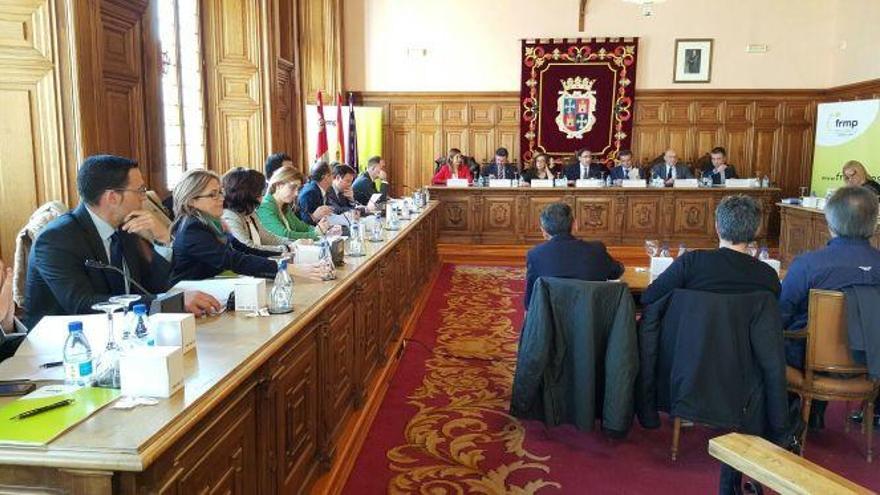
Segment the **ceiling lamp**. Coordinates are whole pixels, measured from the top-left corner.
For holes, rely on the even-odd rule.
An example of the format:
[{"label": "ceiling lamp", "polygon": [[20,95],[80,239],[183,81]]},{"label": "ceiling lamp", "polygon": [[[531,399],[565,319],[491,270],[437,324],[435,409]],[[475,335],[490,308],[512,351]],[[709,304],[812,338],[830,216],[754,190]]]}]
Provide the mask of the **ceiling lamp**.
[{"label": "ceiling lamp", "polygon": [[665,2],[667,0],[624,0],[625,2],[630,3],[636,4],[641,6],[642,16],[648,17],[652,16],[654,12],[653,9],[654,5]]}]

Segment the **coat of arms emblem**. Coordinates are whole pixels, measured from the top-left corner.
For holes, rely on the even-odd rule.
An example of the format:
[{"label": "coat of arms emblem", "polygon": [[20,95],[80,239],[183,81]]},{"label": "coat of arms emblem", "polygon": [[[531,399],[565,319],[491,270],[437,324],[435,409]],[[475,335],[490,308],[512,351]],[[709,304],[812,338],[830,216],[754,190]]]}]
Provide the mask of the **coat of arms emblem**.
[{"label": "coat of arms emblem", "polygon": [[565,134],[568,139],[580,139],[591,130],[596,121],[595,115],[596,99],[596,93],[593,89],[594,79],[575,77],[561,80],[562,89],[557,100],[558,113],[555,120],[560,131]]}]

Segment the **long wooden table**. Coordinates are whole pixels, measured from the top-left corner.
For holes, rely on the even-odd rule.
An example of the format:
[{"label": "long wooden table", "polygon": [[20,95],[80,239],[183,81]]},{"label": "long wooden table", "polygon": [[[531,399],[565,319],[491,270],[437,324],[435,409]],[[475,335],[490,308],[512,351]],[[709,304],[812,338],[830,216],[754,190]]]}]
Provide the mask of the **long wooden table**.
[{"label": "long wooden table", "polygon": [[366,258],[345,258],[346,265],[338,270],[338,279],[330,282],[295,281],[293,314],[255,318],[229,313],[197,323],[196,350],[185,355],[185,390],[154,406],[125,411],[105,408],[44,447],[0,446],[0,488],[14,486],[79,494],[134,493],[298,493],[306,491],[316,478],[332,466],[343,429],[362,419],[364,402],[382,385],[376,377],[395,359],[403,322],[413,314],[417,295],[425,287],[436,264],[437,204],[433,201],[427,209],[381,243],[368,243]]},{"label": "long wooden table", "polygon": [[689,247],[709,247],[717,245],[714,210],[723,197],[732,194],[747,194],[761,202],[763,213],[763,226],[759,233],[759,241],[764,241],[780,191],[776,188],[660,188],[626,189],[617,187],[593,189],[559,188],[491,188],[430,186],[431,198],[441,201],[439,242],[455,244],[532,244],[541,241],[538,216],[548,203],[563,201],[572,207],[575,219],[573,234],[578,237],[604,240],[607,245],[640,245],[647,239],[656,239],[672,243],[685,243]]},{"label": "long wooden table", "polygon": [[[804,252],[816,250],[824,246],[831,237],[823,210],[796,205],[780,204],[781,221],[780,236],[780,257],[783,264],[787,265],[798,255]],[[873,246],[880,249],[880,222],[877,231],[870,241]]]}]

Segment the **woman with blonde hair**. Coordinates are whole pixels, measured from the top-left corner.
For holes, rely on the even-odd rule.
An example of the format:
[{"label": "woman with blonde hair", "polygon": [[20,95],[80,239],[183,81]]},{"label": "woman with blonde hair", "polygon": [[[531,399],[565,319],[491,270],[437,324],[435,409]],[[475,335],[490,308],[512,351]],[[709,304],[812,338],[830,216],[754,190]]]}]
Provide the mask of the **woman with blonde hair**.
[{"label": "woman with blonde hair", "polygon": [[[221,221],[224,194],[219,176],[213,172],[205,170],[192,170],[187,172],[174,189],[173,193],[175,220],[170,229],[174,237],[171,281],[172,285],[181,280],[199,280],[213,277],[225,271],[231,271],[238,274],[269,278],[275,277],[277,264],[267,257],[277,253],[250,248],[227,233]],[[318,265],[288,265],[291,274],[320,279],[324,269]]]},{"label": "woman with blonde hair", "polygon": [[854,160],[849,160],[842,166],[842,173],[846,184],[852,186],[860,186],[865,187],[871,190],[880,197],[880,185],[870,177],[865,167],[861,162]]},{"label": "woman with blonde hair", "polygon": [[285,165],[275,171],[269,180],[267,191],[262,200],[257,210],[257,217],[265,229],[278,236],[289,239],[317,239],[329,230],[329,222],[326,217],[318,222],[317,226],[310,226],[299,218],[297,214],[298,207],[297,197],[303,183],[303,174],[291,166]]}]

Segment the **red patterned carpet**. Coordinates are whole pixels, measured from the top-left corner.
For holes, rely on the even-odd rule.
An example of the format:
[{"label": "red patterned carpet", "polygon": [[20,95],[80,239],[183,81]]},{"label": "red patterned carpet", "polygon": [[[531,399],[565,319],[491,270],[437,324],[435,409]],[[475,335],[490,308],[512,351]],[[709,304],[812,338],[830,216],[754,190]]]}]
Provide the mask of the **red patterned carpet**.
[{"label": "red patterned carpet", "polygon": [[[707,440],[718,433],[704,427],[683,428],[679,458],[674,464],[669,459],[671,425],[650,431],[634,426],[626,440],[612,441],[599,432],[580,432],[568,426],[546,431],[540,423],[519,421],[507,414],[518,336],[522,318],[523,269],[516,268],[444,265],[426,306],[346,486],[344,494],[446,494],[469,493],[498,494],[564,493],[617,494],[703,494],[717,492],[718,465],[706,452]],[[843,432],[844,405],[834,403],[828,410],[826,431],[809,434],[807,458],[867,487],[880,491],[880,467],[865,462],[862,452],[864,441],[858,430]]]}]

